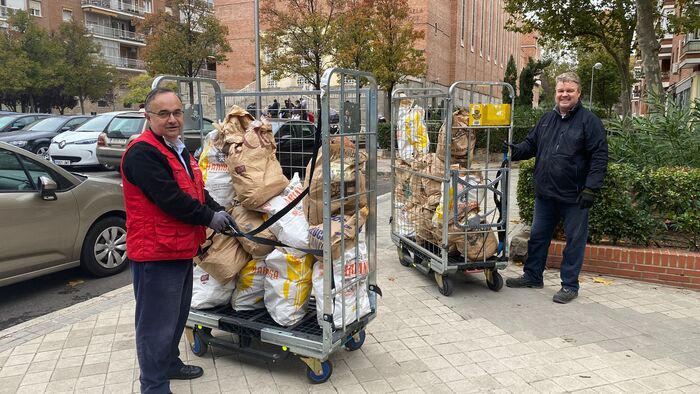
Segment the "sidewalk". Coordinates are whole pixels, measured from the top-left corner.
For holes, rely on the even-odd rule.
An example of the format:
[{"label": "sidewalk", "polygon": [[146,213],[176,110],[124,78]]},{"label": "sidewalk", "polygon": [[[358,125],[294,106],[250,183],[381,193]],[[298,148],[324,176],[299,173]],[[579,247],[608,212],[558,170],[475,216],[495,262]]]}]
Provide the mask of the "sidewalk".
[{"label": "sidewalk", "polygon": [[[490,392],[503,393],[550,392],[700,392],[700,292],[611,278],[609,284],[583,274],[579,299],[567,305],[554,304],[550,299],[559,287],[558,272],[546,272],[544,290],[518,290],[505,288],[498,294],[487,289],[482,274],[460,277],[452,297],[441,297],[433,280],[414,269],[401,266],[390,238],[388,194],[378,201],[378,280],[385,296],[379,300],[378,318],[368,326],[366,343],[359,352],[337,351],[331,358],[335,372],[324,385],[308,385],[303,364],[294,358],[270,366],[215,349],[202,358],[192,355],[183,337],[181,345],[184,359],[205,369],[204,377],[191,381],[173,381],[173,393],[300,393],[304,392],[345,393],[422,392],[437,393]],[[136,361],[133,328],[134,301],[130,285],[113,292],[0,332],[0,393],[74,392],[79,393],[129,393],[138,391],[138,365]],[[518,276],[520,267],[508,267],[503,276]]]}]

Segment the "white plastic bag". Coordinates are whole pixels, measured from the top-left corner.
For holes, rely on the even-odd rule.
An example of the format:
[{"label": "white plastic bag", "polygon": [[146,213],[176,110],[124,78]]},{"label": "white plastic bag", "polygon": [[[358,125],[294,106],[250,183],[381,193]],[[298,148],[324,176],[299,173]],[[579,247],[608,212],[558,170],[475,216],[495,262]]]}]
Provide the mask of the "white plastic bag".
[{"label": "white plastic bag", "polygon": [[[309,224],[305,217],[304,213],[303,204],[300,202],[285,215],[269,227],[269,229],[279,241],[289,246],[285,251],[298,257],[302,257],[306,254],[293,248],[309,248],[309,238],[308,236]],[[300,180],[298,173],[295,173],[289,184],[279,196],[274,197],[260,207],[259,210],[266,213],[270,216],[274,215],[285,207],[303,192],[303,186]]]},{"label": "white plastic bag", "polygon": [[239,273],[236,287],[231,298],[231,306],[236,311],[240,311],[260,309],[264,307],[264,280],[266,272],[265,259],[252,259]]},{"label": "white plastic bag", "polygon": [[419,106],[413,106],[413,101],[404,99],[400,103],[398,114],[397,127],[396,134],[400,158],[408,162],[412,160],[414,155],[425,154],[429,152],[429,143],[425,118],[425,112],[423,108]]},{"label": "white plastic bag", "polygon": [[[480,208],[484,201],[485,195],[483,188],[472,188],[464,195],[460,199],[458,203],[458,209],[460,221],[470,212],[479,212]],[[432,219],[432,223],[434,227],[442,227],[443,213],[443,194],[441,191],[440,196],[440,202],[436,208],[435,212]],[[453,202],[454,191],[452,181],[450,181],[447,214],[449,218],[448,222],[452,223],[453,219],[454,200]],[[477,186],[482,185],[482,180],[478,176],[469,174],[459,177],[471,186]],[[466,188],[463,184],[458,184],[460,194]]]},{"label": "white plastic bag", "polygon": [[205,184],[205,188],[216,202],[228,210],[233,204],[235,194],[226,162],[226,155],[214,146],[214,140],[216,140],[218,131],[215,130],[208,133],[204,140],[204,146],[199,161],[199,166],[203,176],[203,180]]},{"label": "white plastic bag", "polygon": [[[359,309],[359,318],[371,312],[371,308],[366,280],[360,280],[357,291],[354,285],[337,295],[333,301],[333,323],[335,328],[342,327],[344,315],[346,325],[357,320]],[[354,247],[346,250],[343,257],[333,262],[333,281],[339,288],[344,274],[346,283],[360,275],[366,275],[368,271],[368,265],[366,247],[365,243],[359,243],[357,247],[359,252],[356,265],[356,251]],[[320,260],[313,266],[313,294],[316,300],[317,316],[319,323],[323,321],[323,308],[324,264]]]},{"label": "white plastic bag", "polygon": [[395,206],[395,213],[394,217],[397,218],[397,230],[400,235],[408,237],[411,237],[415,235],[415,229],[413,221],[417,219],[411,217],[413,210],[407,209],[407,204],[397,202]]},{"label": "white plastic bag", "polygon": [[267,309],[274,321],[283,326],[290,326],[296,324],[305,316],[312,286],[312,269],[314,258],[310,255],[299,258],[291,254],[286,254],[276,249],[266,259],[267,268],[264,283],[264,302]]},{"label": "white plastic bag", "polygon": [[204,270],[198,266],[195,266],[193,272],[193,285],[191,303],[191,307],[197,309],[205,309],[225,305],[230,299],[235,288],[235,281],[230,281],[226,284],[222,284]]}]

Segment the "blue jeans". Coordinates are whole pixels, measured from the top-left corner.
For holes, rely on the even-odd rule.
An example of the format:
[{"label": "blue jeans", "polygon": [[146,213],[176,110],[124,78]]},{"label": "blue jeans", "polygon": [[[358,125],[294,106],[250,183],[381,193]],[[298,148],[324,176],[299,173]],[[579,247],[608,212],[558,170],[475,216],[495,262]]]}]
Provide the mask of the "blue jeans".
[{"label": "blue jeans", "polygon": [[576,204],[566,203],[553,199],[536,197],[535,201],[534,218],[530,238],[528,242],[528,257],[524,265],[524,275],[531,281],[538,283],[543,283],[543,274],[549,248],[553,234],[559,221],[563,219],[566,242],[560,269],[561,283],[563,288],[578,291],[579,286],[578,279],[583,263],[587,238],[589,209],[582,209]]},{"label": "blue jeans", "polygon": [[136,306],[135,313],[136,347],[140,370],[141,393],[170,393],[168,374],[177,371],[185,364],[179,358],[180,353],[178,347],[187,320],[192,296],[193,268],[191,260],[178,260],[174,261],[150,262],[131,262],[131,268]]}]

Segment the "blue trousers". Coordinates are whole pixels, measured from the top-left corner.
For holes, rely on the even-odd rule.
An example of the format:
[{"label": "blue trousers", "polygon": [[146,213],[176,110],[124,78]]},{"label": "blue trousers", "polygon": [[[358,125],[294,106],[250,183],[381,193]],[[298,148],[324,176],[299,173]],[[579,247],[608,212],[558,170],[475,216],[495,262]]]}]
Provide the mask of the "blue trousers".
[{"label": "blue trousers", "polygon": [[174,261],[148,262],[131,262],[131,268],[136,306],[135,313],[136,347],[140,370],[141,393],[170,393],[168,374],[179,370],[184,364],[179,357],[180,353],[178,347],[188,316],[192,296],[193,268],[191,260],[178,260]]},{"label": "blue trousers", "polygon": [[528,242],[528,257],[524,265],[524,274],[529,280],[539,283],[543,283],[543,274],[550,244],[557,225],[563,219],[566,242],[560,269],[561,285],[565,288],[578,291],[579,286],[578,279],[583,263],[588,230],[588,219],[589,209],[582,209],[576,204],[566,203],[553,199],[536,197],[533,222],[530,238]]}]

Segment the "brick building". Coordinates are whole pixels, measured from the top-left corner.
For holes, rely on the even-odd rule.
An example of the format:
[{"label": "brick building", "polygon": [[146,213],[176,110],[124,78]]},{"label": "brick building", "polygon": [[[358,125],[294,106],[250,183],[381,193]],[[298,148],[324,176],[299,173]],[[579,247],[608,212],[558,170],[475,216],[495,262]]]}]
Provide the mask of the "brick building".
[{"label": "brick building", "polygon": [[[539,49],[532,35],[527,43],[533,47],[521,53],[522,34],[505,31],[504,26],[507,19],[501,0],[455,0],[448,2],[433,0],[409,0],[412,18],[417,29],[425,33],[424,39],[417,43],[417,47],[424,50],[428,68],[425,79],[412,78],[409,83],[418,86],[448,86],[456,80],[475,80],[502,81],[509,57],[513,55],[519,70],[527,59],[523,59],[523,53],[539,59]],[[235,56],[229,56],[229,60],[218,68],[217,76],[228,89],[241,89],[251,85],[255,81],[254,12],[254,0],[216,0],[215,14],[220,21],[229,28],[229,42]],[[266,76],[261,76],[263,88],[267,86]]]}]

